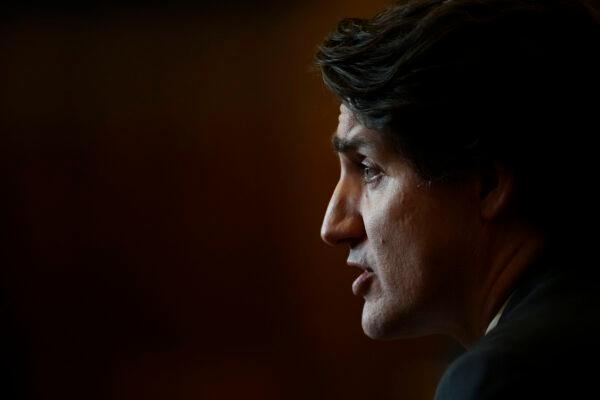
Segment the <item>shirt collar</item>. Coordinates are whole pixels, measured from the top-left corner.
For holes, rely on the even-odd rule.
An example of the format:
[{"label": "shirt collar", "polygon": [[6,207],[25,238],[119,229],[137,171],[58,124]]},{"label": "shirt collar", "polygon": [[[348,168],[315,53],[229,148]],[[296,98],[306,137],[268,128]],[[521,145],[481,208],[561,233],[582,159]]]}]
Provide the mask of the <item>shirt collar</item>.
[{"label": "shirt collar", "polygon": [[509,301],[512,296],[512,293],[505,302],[492,320],[489,324],[486,330],[485,335],[486,335],[492,330],[496,327]]}]

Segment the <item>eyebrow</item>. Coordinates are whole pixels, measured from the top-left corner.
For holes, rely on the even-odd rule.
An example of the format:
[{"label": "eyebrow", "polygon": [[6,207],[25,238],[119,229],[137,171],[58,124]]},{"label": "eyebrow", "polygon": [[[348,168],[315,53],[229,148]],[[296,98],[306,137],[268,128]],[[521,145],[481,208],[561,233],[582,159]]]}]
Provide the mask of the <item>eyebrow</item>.
[{"label": "eyebrow", "polygon": [[359,138],[355,138],[349,139],[341,138],[334,133],[331,138],[332,146],[334,151],[340,153],[346,153],[351,151],[355,151],[362,147],[372,148],[373,144],[365,139]]}]

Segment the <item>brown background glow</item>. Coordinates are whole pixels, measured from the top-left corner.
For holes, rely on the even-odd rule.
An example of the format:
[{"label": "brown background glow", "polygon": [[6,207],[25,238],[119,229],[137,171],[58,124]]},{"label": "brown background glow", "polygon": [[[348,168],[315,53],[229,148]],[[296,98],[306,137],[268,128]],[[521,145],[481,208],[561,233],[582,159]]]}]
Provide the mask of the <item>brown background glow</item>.
[{"label": "brown background glow", "polygon": [[325,89],[310,63],[317,44],[343,16],[371,16],[385,1],[317,1],[286,2],[190,2],[113,4],[93,3],[83,6],[14,5],[0,21],[0,177],[2,183],[0,281],[2,375],[5,394],[15,390],[15,399],[428,399],[455,348],[447,339],[433,337],[396,342],[376,342],[364,337],[360,325],[361,300],[351,295],[351,283],[358,273],[345,265],[346,249],[329,248],[319,240],[320,222],[339,170],[328,139],[337,121],[337,102]]}]

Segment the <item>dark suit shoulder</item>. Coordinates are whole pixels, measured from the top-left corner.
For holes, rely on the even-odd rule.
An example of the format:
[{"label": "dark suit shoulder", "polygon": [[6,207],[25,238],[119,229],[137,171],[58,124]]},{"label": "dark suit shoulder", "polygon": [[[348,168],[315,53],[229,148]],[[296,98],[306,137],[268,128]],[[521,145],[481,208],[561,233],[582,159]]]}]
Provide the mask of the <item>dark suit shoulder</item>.
[{"label": "dark suit shoulder", "polygon": [[[506,388],[515,387],[513,380],[519,380],[517,375],[508,375],[512,381],[505,379],[508,361],[503,353],[491,350],[486,351],[468,351],[453,362],[444,374],[437,388],[435,400],[475,400],[499,398],[500,392],[505,396]],[[505,397],[510,398],[515,396]]]},{"label": "dark suit shoulder", "polygon": [[479,341],[476,345],[453,362],[443,376],[438,386],[435,400],[491,399],[555,397],[559,395],[569,399],[575,396],[584,396],[594,390],[600,357],[600,306],[597,283],[571,275],[559,273],[547,273],[532,278],[523,283],[507,308],[498,326]]}]

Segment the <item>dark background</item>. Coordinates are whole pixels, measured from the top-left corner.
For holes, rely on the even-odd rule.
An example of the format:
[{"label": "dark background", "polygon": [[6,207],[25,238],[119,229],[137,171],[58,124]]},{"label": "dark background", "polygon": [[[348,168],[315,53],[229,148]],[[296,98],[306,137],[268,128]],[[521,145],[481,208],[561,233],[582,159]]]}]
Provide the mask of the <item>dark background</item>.
[{"label": "dark background", "polygon": [[361,300],[351,295],[351,282],[358,273],[345,265],[346,249],[330,249],[318,238],[321,219],[338,174],[337,159],[330,150],[329,137],[337,122],[337,102],[325,89],[310,63],[317,44],[343,16],[371,16],[385,1],[212,1],[204,2],[87,2],[76,7],[68,3],[14,2],[6,4],[0,22],[0,216],[2,243],[0,250],[0,335],[2,398],[63,399],[428,399],[456,347],[447,339],[433,337],[394,342],[374,342],[364,336],[360,326]]}]

